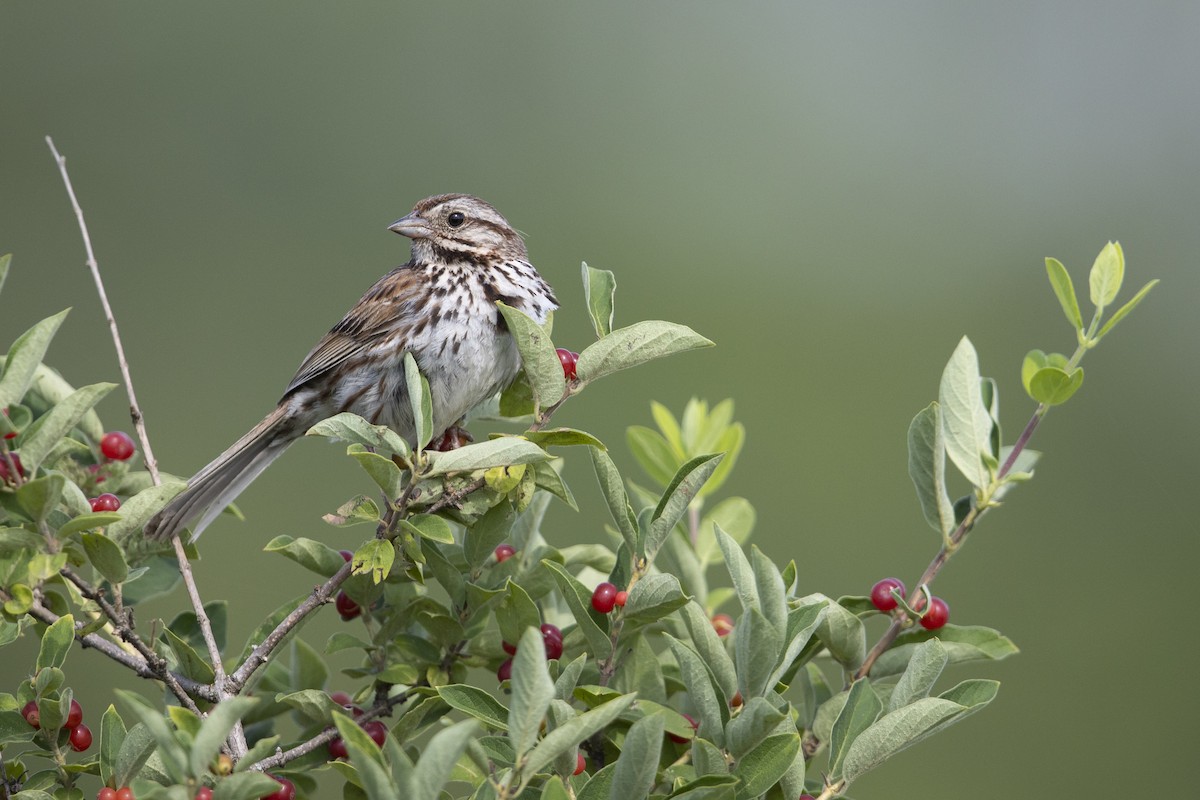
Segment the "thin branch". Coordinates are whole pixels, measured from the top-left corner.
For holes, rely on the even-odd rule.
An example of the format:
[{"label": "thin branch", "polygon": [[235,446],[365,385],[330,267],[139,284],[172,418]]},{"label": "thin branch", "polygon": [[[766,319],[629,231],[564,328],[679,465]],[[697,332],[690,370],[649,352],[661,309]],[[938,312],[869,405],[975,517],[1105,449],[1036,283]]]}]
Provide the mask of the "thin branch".
[{"label": "thin branch", "polygon": [[[130,406],[131,417],[143,450],[143,458],[154,485],[161,485],[161,478],[145,427],[144,418],[137,401],[128,363],[113,311],[109,303],[82,209],[78,201],[66,167],[66,160],[55,147],[51,137],[47,136],[46,141],[58,166],[79,226],[87,255],[86,263],[93,277],[117,353],[119,365]],[[180,571],[192,606],[197,617],[202,636],[206,644],[215,674],[214,684],[222,698],[232,696],[224,689],[225,677],[221,654],[212,631],[211,623],[203,607],[182,541],[176,534],[172,539]],[[235,759],[244,754],[247,746],[240,723],[234,727],[230,740],[230,748]]]},{"label": "thin branch", "polygon": [[201,711],[172,674],[165,659],[156,653],[132,628],[126,619],[107,599],[101,590],[93,586],[67,566],[60,570],[60,574],[76,586],[84,597],[97,603],[106,617],[110,620],[117,635],[123,640],[133,646],[160,680],[164,682],[186,708],[201,716]]},{"label": "thin branch", "polygon": [[[128,668],[140,677],[152,680],[162,680],[143,658],[130,653],[113,643],[94,633],[82,634],[78,631],[83,627],[83,623],[77,621],[75,636],[81,647],[95,649],[120,664]],[[172,673],[174,679],[188,695],[210,701],[216,701],[217,697],[213,687],[200,683],[178,674]],[[61,618],[48,608],[39,600],[35,600],[28,612],[31,616],[48,625],[54,624]],[[0,591],[0,597],[10,600]]]},{"label": "thin branch", "polygon": [[322,605],[328,603],[338,589],[350,576],[352,564],[348,561],[338,572],[324,583],[316,587],[308,597],[282,620],[251,652],[244,661],[227,679],[225,683],[226,688],[235,692],[240,691],[247,683],[259,667],[266,663],[271,654],[280,646],[288,634],[307,616]]}]

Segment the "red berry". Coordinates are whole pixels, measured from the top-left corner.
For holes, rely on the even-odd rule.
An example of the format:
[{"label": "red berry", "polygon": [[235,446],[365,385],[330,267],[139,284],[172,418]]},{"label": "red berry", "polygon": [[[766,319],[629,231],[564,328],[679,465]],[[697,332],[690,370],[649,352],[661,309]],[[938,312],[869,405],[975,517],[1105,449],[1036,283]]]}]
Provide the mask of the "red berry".
[{"label": "red berry", "polygon": [[885,578],[876,583],[871,590],[870,597],[873,604],[879,611],[889,612],[898,607],[898,603],[892,592],[897,591],[901,598],[906,598],[906,589],[902,581],[896,578]]},{"label": "red berry", "polygon": [[0,456],[0,480],[7,482],[15,482],[9,468],[9,459],[11,459],[13,465],[16,469],[17,475],[24,478],[26,474],[19,456],[16,452],[9,454],[7,458]]},{"label": "red berry", "polygon": [[576,365],[580,354],[561,348],[557,348],[556,352],[561,362],[564,373],[564,377],[568,380],[574,380],[576,377]]},{"label": "red berry", "polygon": [[353,560],[354,552],[347,550],[340,550],[339,553],[343,558],[345,562],[349,562]]},{"label": "red berry", "polygon": [[344,592],[339,592],[335,600],[335,606],[343,621],[349,621],[361,615],[362,608]]},{"label": "red berry", "polygon": [[77,752],[82,752],[87,750],[91,745],[93,741],[93,735],[89,728],[84,724],[80,724],[72,728],[69,736],[69,740],[72,748]]},{"label": "red berry", "polygon": [[295,787],[292,781],[286,778],[281,778],[271,775],[269,777],[280,783],[280,788],[268,795],[263,796],[262,800],[294,800],[295,796]]},{"label": "red berry", "polygon": [[731,708],[736,708],[742,706],[744,702],[743,698],[739,690],[733,697],[730,702]]},{"label": "red berry", "polygon": [[35,729],[40,729],[40,714],[36,702],[31,700],[22,709],[21,714],[29,725]]},{"label": "red berry", "polygon": [[115,800],[135,800],[135,796],[131,788],[127,786],[120,788],[116,793]]},{"label": "red berry", "polygon": [[388,730],[385,724],[378,720],[373,720],[366,723],[362,726],[364,730],[378,746],[382,747],[387,736]]},{"label": "red berry", "polygon": [[555,660],[561,658],[563,651],[563,640],[561,630],[556,626],[549,624],[541,624],[540,629],[543,637],[543,641],[547,660]]},{"label": "red berry", "polygon": [[807,794],[802,794],[798,800],[816,800],[813,795]]},{"label": "red berry", "polygon": [[62,728],[74,728],[78,726],[82,723],[83,715],[82,709],[80,705],[76,700],[72,699],[70,705],[69,712]]},{"label": "red berry", "polygon": [[618,607],[624,607],[626,604],[628,596],[628,592],[622,590],[617,592],[614,599],[615,605]]},{"label": "red berry", "polygon": [[127,433],[117,431],[106,433],[102,438],[100,444],[101,451],[105,458],[115,461],[123,461],[129,459],[134,453],[136,449],[133,440]]},{"label": "red berry", "polygon": [[119,510],[121,506],[121,501],[116,495],[109,493],[104,493],[95,498],[90,501],[92,512],[110,512]]},{"label": "red berry", "polygon": [[330,699],[336,704],[342,706],[348,706],[352,705],[353,701],[352,697],[347,693],[343,691],[335,691],[329,695]]},{"label": "red berry", "polygon": [[344,759],[348,758],[348,750],[344,741],[341,737],[337,737],[328,742],[327,749],[330,757],[334,759]]},{"label": "red berry", "polygon": [[922,627],[928,630],[935,630],[940,628],[948,622],[949,616],[949,608],[945,601],[937,597],[933,597],[930,601],[929,606],[919,620]]},{"label": "red berry", "polygon": [[577,760],[576,767],[572,775],[579,775],[584,772],[586,765],[586,760],[582,753],[577,753]]},{"label": "red berry", "polygon": [[513,664],[513,659],[509,658],[504,661],[497,670],[497,679],[502,682],[511,679]]},{"label": "red berry", "polygon": [[96,800],[115,800],[117,796],[117,792],[114,788],[105,786],[98,793]]},{"label": "red berry", "polygon": [[682,744],[686,743],[692,738],[694,738],[695,733],[698,729],[699,723],[694,718],[687,714],[682,714],[683,717],[688,720],[693,730],[693,735],[689,737],[680,736],[676,734],[668,732],[668,736],[671,741]]},{"label": "red berry", "polygon": [[508,642],[504,641],[502,643],[502,650],[509,655],[515,655],[517,650],[516,646]]},{"label": "red berry", "polygon": [[734,620],[730,615],[723,613],[718,613],[713,616],[711,621],[714,629],[719,637],[725,637],[734,631]]},{"label": "red berry", "polygon": [[591,602],[593,608],[598,612],[602,614],[607,614],[611,612],[615,606],[616,596],[618,591],[616,586],[610,582],[605,581],[599,584],[594,591]]},{"label": "red berry", "polygon": [[495,548],[494,553],[497,563],[502,563],[514,555],[516,551],[512,545],[505,543],[499,545]]},{"label": "red berry", "polygon": [[213,795],[213,791],[210,787],[202,786],[198,790],[195,796],[194,800],[212,800]]}]

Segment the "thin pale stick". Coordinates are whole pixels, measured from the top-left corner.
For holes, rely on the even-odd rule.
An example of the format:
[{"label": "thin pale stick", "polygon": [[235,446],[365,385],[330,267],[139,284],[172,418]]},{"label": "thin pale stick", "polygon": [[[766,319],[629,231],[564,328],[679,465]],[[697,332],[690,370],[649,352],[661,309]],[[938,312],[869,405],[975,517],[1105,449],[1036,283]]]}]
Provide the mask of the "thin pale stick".
[{"label": "thin pale stick", "polygon": [[[78,201],[66,167],[66,160],[55,147],[51,137],[47,136],[46,141],[58,166],[79,226],[87,255],[86,263],[93,277],[118,355],[119,365],[130,406],[131,417],[143,450],[143,458],[154,485],[161,485],[161,479],[145,427],[144,418],[137,401],[127,360],[115,318],[105,290],[82,209]],[[226,677],[220,653],[194,579],[182,541],[177,534],[172,540],[182,577],[210,656],[215,675],[214,684],[222,698],[232,696],[224,687]],[[231,734],[230,745],[235,760],[244,754],[247,747],[242,727],[238,723]]]}]

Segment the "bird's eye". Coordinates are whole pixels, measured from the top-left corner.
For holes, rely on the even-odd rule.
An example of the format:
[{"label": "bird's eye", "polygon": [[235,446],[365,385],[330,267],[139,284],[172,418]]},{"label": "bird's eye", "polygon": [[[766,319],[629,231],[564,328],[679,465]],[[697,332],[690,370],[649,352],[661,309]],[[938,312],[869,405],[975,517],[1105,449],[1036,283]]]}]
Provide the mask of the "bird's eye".
[{"label": "bird's eye", "polygon": [[447,218],[447,222],[451,228],[459,228],[465,223],[466,219],[465,215],[462,212],[456,211],[450,213]]}]

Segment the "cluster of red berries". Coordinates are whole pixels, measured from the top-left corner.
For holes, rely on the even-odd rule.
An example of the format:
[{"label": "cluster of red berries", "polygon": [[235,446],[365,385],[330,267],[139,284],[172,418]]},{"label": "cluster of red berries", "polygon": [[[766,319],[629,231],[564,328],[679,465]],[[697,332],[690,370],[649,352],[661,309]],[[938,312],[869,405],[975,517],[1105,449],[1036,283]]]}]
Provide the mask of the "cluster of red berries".
[{"label": "cluster of red berries", "polygon": [[[104,434],[100,441],[100,450],[104,462],[89,465],[88,470],[93,474],[95,484],[103,483],[106,479],[104,472],[106,462],[124,462],[132,457],[136,451],[134,440],[126,433],[117,431]],[[112,501],[107,501],[99,508],[94,507],[101,498],[97,498],[91,501],[93,505],[93,511],[110,511],[118,508],[102,507]],[[108,495],[114,499],[116,496]]]},{"label": "cluster of red berries", "polygon": [[610,582],[605,581],[598,584],[592,595],[591,602],[593,609],[602,614],[611,613],[615,607],[624,607],[627,601],[628,593],[623,590],[618,590],[616,586]]},{"label": "cluster of red berries", "polygon": [[[131,788],[127,786],[116,789],[106,786],[101,789],[97,796],[97,800],[135,800],[135,796]],[[197,793],[197,800],[200,800],[201,795]]]},{"label": "cluster of red berries", "polygon": [[[16,483],[16,476],[23,478],[27,475],[22,464],[19,454],[15,452],[11,452],[6,457],[0,458],[0,481],[7,483]],[[17,476],[10,471],[9,464],[10,459]]]},{"label": "cluster of red berries", "polygon": [[[86,751],[91,745],[93,741],[93,735],[89,728],[82,723],[83,715],[82,708],[76,700],[72,699],[67,717],[61,728],[70,731],[69,740],[72,749],[78,752]],[[22,709],[21,714],[28,724],[35,729],[40,729],[40,712],[36,702],[31,700]]]},{"label": "cluster of red berries", "polygon": [[576,365],[580,354],[563,348],[557,348],[556,353],[562,365],[564,376],[568,381],[576,380]]},{"label": "cluster of red berries", "polygon": [[[562,657],[563,651],[563,636],[561,631],[557,626],[544,622],[540,627],[542,635],[546,660],[556,660]],[[512,678],[513,658],[511,657],[501,663],[497,671],[497,679],[502,682]],[[508,642],[502,642],[502,649],[511,656],[516,656],[517,646]]]},{"label": "cluster of red berries", "polygon": [[[872,604],[881,612],[890,613],[899,606],[899,600],[906,598],[906,587],[898,578],[886,578],[877,582],[872,588],[870,595]],[[943,599],[935,596],[930,598],[928,607],[918,618],[920,625],[927,630],[936,630],[947,624],[949,617],[949,607]]]},{"label": "cluster of red berries", "polygon": [[[372,720],[360,725],[363,729],[378,746],[382,747],[389,731],[385,724],[378,720]],[[330,699],[335,703],[342,706],[351,712],[352,716],[356,718],[361,717],[364,713],[362,708],[354,704],[352,698],[345,692],[337,691],[330,694]],[[327,748],[329,755],[335,759],[343,759],[348,758],[348,749],[342,737],[336,737],[328,743]]]}]

